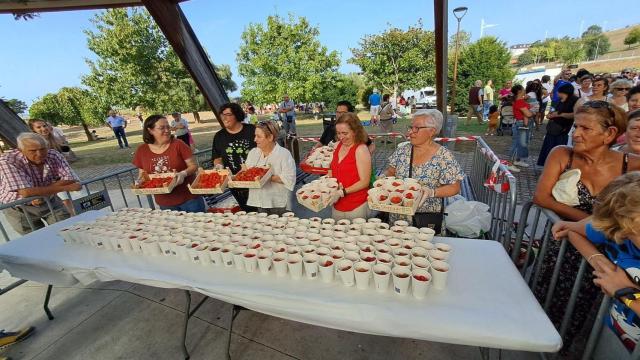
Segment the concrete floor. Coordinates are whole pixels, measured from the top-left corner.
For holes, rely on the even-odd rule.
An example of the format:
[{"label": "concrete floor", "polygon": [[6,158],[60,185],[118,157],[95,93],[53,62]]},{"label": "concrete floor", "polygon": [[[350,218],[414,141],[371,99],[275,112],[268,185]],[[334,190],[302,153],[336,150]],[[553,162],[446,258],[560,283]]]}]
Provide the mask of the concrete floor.
[{"label": "concrete floor", "polygon": [[[31,281],[0,297],[0,328],[13,329],[28,325],[36,326],[36,332],[29,338],[4,350],[0,355],[20,359],[181,359],[181,330],[186,296],[182,290],[163,289],[122,282],[95,283],[87,287],[54,287],[50,304],[55,319],[49,322],[41,307],[47,287]],[[231,345],[231,359],[478,359],[482,358],[478,348],[406,339],[367,335],[318,327],[277,318],[250,311],[243,311],[235,320]],[[187,346],[192,359],[225,359],[224,348],[230,316],[231,305],[210,298],[197,312],[189,324]],[[538,359],[537,354],[507,351],[502,354],[504,359]],[[11,281],[6,274],[0,276],[0,285],[5,285]],[[195,292],[192,297],[194,303],[203,297]]]}]

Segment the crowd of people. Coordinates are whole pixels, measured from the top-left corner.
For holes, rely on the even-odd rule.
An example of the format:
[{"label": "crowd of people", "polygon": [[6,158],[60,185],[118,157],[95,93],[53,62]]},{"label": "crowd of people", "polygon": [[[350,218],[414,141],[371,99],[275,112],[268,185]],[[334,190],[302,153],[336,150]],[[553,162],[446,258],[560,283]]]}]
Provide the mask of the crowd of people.
[{"label": "crowd of people", "polygon": [[[558,239],[569,239],[574,246],[566,251],[549,313],[551,320],[559,326],[572,290],[578,268],[584,257],[595,270],[594,275],[585,273],[572,318],[566,330],[565,349],[571,347],[575,338],[591,327],[597,297],[602,291],[616,298],[610,318],[626,322],[631,328],[640,329],[639,309],[640,282],[634,272],[640,267],[640,250],[638,177],[640,169],[640,87],[636,73],[623,71],[618,79],[580,69],[575,75],[565,69],[552,81],[548,75],[524,85],[507,83],[498,91],[494,91],[492,81],[476,81],[469,94],[469,114],[489,123],[488,132],[495,132],[500,107],[510,106],[513,112],[512,141],[513,170],[530,165],[528,145],[533,127],[546,123],[546,132],[538,163],[543,168],[533,200],[539,206],[553,211],[566,221],[554,225],[553,234]],[[338,179],[339,187],[333,194],[332,218],[338,220],[377,216],[368,208],[367,193],[376,177],[414,178],[420,182],[423,198],[414,217],[409,219],[416,227],[432,226],[441,231],[445,198],[458,194],[464,174],[451,151],[433,141],[443,127],[443,115],[437,110],[415,110],[406,131],[407,141],[397,146],[379,176],[371,161],[375,146],[350,102],[342,101],[337,103],[335,121],[326,126],[317,147],[335,142],[329,175]],[[270,165],[273,171],[269,181],[260,189],[230,189],[241,210],[280,214],[292,209],[291,199],[296,182],[296,164],[290,152],[277,142],[283,136],[296,135],[296,104],[285,94],[275,112],[277,119],[258,120],[253,104],[226,103],[217,110],[223,126],[212,139],[212,160],[215,168],[227,168],[234,174],[251,167]],[[69,216],[73,211],[62,194],[80,189],[79,179],[67,162],[68,143],[59,139],[46,121],[35,119],[29,122],[33,133],[23,133],[17,138],[19,147],[0,156],[0,203],[10,203],[24,198],[39,197],[31,202],[3,210],[10,224],[20,234]],[[169,118],[163,115],[152,115],[143,120],[143,142],[136,150],[132,162],[139,170],[139,181],[155,173],[175,172],[177,186],[171,193],[153,196],[160,208],[201,213],[207,209],[203,198],[190,192],[187,187],[197,171],[188,124],[178,112]],[[375,90],[370,98],[372,121],[386,131],[392,131],[394,113],[389,96]],[[546,297],[557,260],[560,241],[548,245],[535,294],[542,302]],[[128,147],[123,120],[113,111],[107,119],[121,148]],[[614,326],[616,333],[626,338],[625,345],[631,350],[640,339],[640,331],[629,334],[626,326]],[[390,214],[387,220],[391,223],[404,217]]]}]

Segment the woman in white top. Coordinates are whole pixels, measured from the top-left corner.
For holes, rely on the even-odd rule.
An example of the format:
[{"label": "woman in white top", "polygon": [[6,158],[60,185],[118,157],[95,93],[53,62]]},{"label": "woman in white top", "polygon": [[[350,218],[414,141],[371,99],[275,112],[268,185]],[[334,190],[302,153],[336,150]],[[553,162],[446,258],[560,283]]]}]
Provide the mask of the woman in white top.
[{"label": "woman in white top", "polygon": [[255,137],[256,148],[251,149],[248,154],[245,163],[245,167],[250,167],[270,165],[273,169],[273,173],[270,180],[261,189],[250,189],[247,205],[257,207],[259,212],[281,215],[286,211],[291,209],[291,197],[296,181],[296,164],[290,152],[276,143],[277,135],[279,131],[278,125],[272,121],[261,121],[256,124]]},{"label": "woman in white top", "polygon": [[629,111],[628,107],[627,100],[626,96],[630,89],[631,89],[632,85],[630,81],[625,79],[616,79],[610,86],[612,90],[612,97],[609,102],[620,107],[626,111]]}]

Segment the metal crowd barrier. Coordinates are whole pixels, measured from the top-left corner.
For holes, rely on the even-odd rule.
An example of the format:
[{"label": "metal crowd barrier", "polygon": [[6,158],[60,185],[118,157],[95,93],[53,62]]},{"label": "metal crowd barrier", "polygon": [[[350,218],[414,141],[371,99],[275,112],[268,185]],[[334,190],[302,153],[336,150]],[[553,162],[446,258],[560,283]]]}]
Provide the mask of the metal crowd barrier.
[{"label": "metal crowd barrier", "polygon": [[[557,259],[553,268],[553,272],[546,295],[542,302],[543,309],[548,312],[551,305],[560,300],[555,296],[561,269],[566,252],[572,245],[566,239],[561,242],[557,253],[553,254],[548,246],[554,241],[551,231],[553,225],[561,220],[559,216],[549,209],[539,207],[531,202],[523,205],[521,212],[512,252],[512,257],[529,287],[534,293],[540,284],[543,269],[543,265],[547,256],[557,255]],[[584,360],[592,359],[597,346],[600,342],[604,331],[611,331],[604,326],[603,320],[608,314],[611,299],[606,296],[599,296],[595,304],[598,308],[593,325],[583,348],[573,348],[569,351],[581,351],[578,355]],[[584,274],[590,270],[586,260],[582,257],[577,273],[573,275],[574,280],[564,314],[560,322],[559,333],[564,340],[578,300]],[[640,346],[636,346],[635,350],[631,355],[627,352],[620,354],[609,354],[608,359],[640,359]],[[544,357],[549,355],[540,355]]]}]

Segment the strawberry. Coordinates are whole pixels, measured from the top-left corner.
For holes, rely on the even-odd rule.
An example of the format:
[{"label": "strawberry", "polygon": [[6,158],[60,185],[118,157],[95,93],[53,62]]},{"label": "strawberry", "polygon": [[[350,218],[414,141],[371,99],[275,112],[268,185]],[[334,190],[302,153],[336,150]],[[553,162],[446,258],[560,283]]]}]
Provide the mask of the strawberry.
[{"label": "strawberry", "polygon": [[392,202],[390,203],[396,204],[400,204],[402,202],[402,198],[398,196],[392,196],[390,201]]},{"label": "strawberry", "polygon": [[414,197],[413,193],[409,192],[410,193],[405,194],[405,198],[410,199],[414,199]]},{"label": "strawberry", "polygon": [[414,279],[418,280],[419,281],[425,282],[427,281],[427,277],[423,275],[414,275]]},{"label": "strawberry", "polygon": [[388,198],[388,196],[384,195],[380,195],[379,197],[379,201],[386,201]]}]

